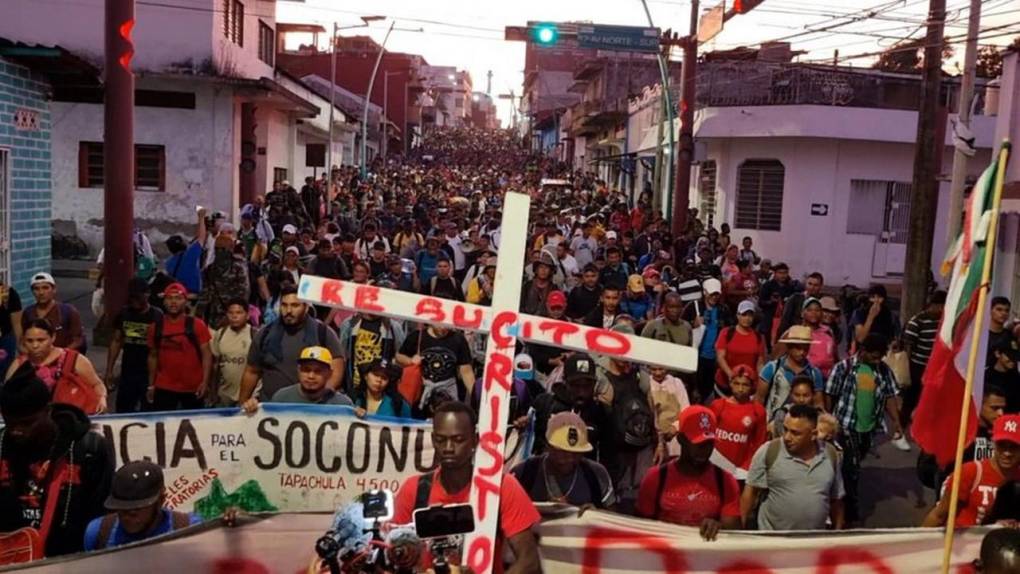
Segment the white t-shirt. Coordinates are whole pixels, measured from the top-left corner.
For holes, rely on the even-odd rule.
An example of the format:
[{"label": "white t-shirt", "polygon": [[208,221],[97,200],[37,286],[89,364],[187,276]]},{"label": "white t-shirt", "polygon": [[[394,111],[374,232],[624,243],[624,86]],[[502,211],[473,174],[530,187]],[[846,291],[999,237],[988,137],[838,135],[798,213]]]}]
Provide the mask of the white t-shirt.
[{"label": "white t-shirt", "polygon": [[218,367],[218,378],[217,383],[218,393],[217,400],[220,405],[235,405],[238,399],[241,380],[245,370],[247,357],[252,340],[253,330],[252,326],[247,326],[236,332],[228,326],[216,330],[213,334],[210,344],[211,351]]}]

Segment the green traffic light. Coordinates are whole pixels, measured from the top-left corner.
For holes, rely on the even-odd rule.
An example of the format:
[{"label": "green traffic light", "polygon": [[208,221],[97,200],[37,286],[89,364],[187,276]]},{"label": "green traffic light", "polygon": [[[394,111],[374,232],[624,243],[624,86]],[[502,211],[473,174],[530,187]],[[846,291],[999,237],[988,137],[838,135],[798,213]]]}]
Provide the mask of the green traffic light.
[{"label": "green traffic light", "polygon": [[536,41],[541,44],[551,44],[556,42],[558,34],[557,28],[553,25],[542,25],[535,28],[534,36]]}]

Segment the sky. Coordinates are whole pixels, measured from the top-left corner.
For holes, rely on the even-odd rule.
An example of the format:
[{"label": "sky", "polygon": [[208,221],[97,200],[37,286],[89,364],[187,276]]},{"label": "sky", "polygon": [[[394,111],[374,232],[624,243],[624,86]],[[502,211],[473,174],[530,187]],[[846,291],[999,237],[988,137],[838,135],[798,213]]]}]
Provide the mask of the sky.
[{"label": "sky", "polygon": [[[392,20],[373,23],[369,27],[342,31],[341,35],[368,34],[381,43],[393,18],[397,22],[386,49],[423,55],[431,65],[451,65],[470,72],[476,91],[486,91],[486,72],[493,71],[492,95],[522,92],[525,44],[503,40],[505,26],[523,26],[528,21],[588,21],[600,24],[649,26],[641,0],[413,0],[278,0],[277,21],[291,23],[319,23],[329,29],[335,21],[342,27],[360,24],[360,16],[383,15]],[[698,48],[703,51],[756,45],[764,41],[786,39],[794,49],[806,51],[798,60],[831,62],[838,48],[842,65],[867,66],[874,60],[873,54],[906,37],[923,38],[928,0],[766,0],[749,13],[732,18],[717,37]],[[1005,46],[1020,34],[1020,0],[983,0],[980,43]],[[688,31],[691,7],[690,0],[646,0],[655,27]],[[955,47],[960,61],[949,61],[945,67],[951,73],[962,63],[970,0],[947,0],[946,36],[958,43]],[[506,124],[510,116],[509,100],[497,100],[501,120]],[[701,12],[716,5],[715,0],[709,0],[701,6]]]}]

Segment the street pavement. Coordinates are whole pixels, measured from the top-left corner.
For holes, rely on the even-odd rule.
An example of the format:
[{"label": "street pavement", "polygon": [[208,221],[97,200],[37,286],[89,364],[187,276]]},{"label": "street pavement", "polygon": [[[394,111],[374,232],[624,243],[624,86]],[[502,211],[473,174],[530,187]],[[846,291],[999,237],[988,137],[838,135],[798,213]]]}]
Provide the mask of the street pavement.
[{"label": "street pavement", "polygon": [[[917,527],[934,502],[934,492],[926,489],[918,482],[915,469],[918,452],[916,446],[909,452],[899,451],[883,436],[878,445],[866,459],[862,469],[860,490],[862,515],[865,527]],[[91,298],[95,283],[83,276],[84,264],[76,264],[71,274],[79,276],[66,276],[56,270],[60,296],[64,302],[74,304],[81,314],[84,326],[90,343],[87,355],[101,375],[104,371],[107,358],[107,348],[93,344],[93,330],[98,322],[91,309]]]}]

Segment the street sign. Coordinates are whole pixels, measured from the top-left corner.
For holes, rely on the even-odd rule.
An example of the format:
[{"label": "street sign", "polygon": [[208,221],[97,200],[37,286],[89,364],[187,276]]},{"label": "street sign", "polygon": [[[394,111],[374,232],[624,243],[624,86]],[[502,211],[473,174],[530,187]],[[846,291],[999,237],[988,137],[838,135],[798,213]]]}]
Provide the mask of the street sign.
[{"label": "street sign", "polygon": [[702,15],[699,21],[697,36],[698,43],[704,43],[709,41],[721,32],[724,26],[725,6],[725,0]]},{"label": "street sign", "polygon": [[828,216],[829,206],[830,205],[822,203],[811,203],[811,215],[816,216]]},{"label": "street sign", "polygon": [[577,25],[577,37],[579,46],[583,48],[592,48],[611,51],[624,51],[650,53],[657,53],[661,50],[659,46],[660,28],[654,28],[604,25],[582,25]]}]

